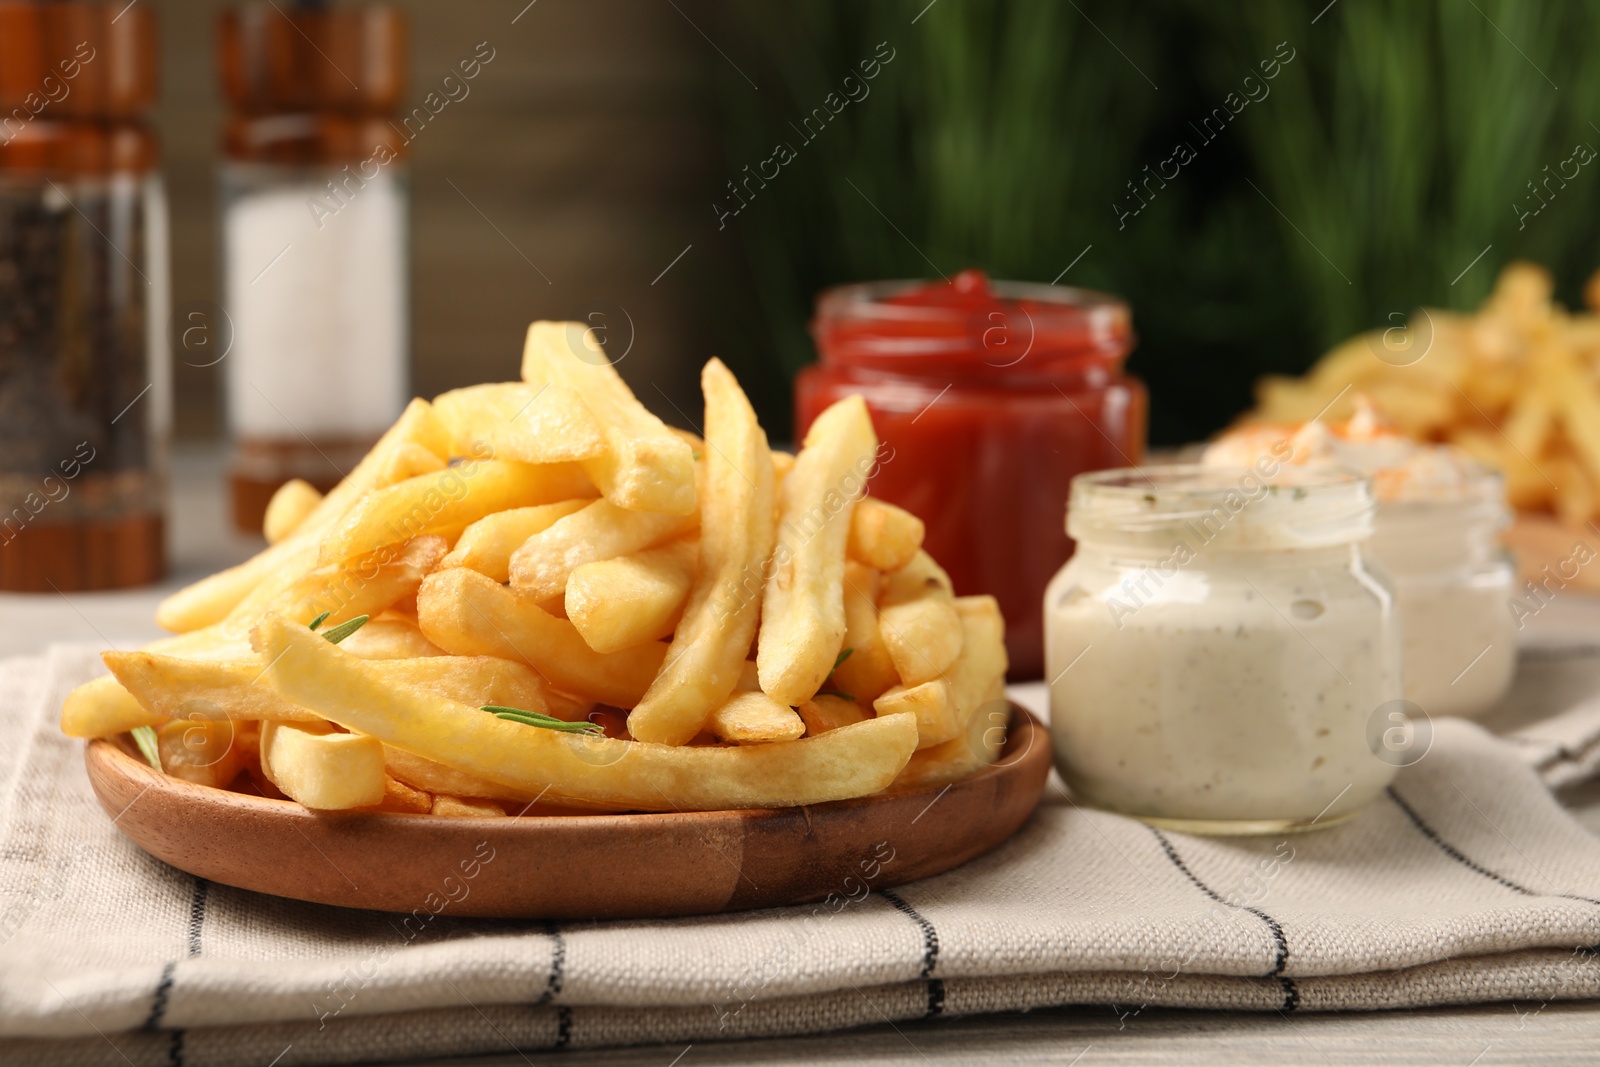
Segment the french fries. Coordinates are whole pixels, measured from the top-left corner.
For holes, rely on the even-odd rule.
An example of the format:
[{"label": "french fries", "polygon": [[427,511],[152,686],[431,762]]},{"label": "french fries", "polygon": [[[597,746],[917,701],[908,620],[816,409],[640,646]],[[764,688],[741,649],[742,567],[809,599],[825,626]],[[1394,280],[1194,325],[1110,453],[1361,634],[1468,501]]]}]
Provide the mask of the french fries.
[{"label": "french fries", "polygon": [[885,576],[880,601],[880,634],[902,682],[908,686],[918,685],[941,675],[956,659],[961,650],[963,635],[952,599],[952,588],[948,576],[926,553],[919,550],[912,562],[900,570]]},{"label": "french fries", "polygon": [[260,765],[266,776],[281,792],[310,809],[335,810],[377,806],[384,801],[386,790],[382,744],[373,737],[357,733],[337,732],[320,719],[313,723],[266,722],[261,726]]},{"label": "french fries", "polygon": [[528,538],[510,559],[510,584],[520,593],[538,602],[563,595],[571,570],[588,563],[608,560],[631,554],[693,530],[698,524],[698,514],[681,515],[627,510],[601,498]]},{"label": "french fries", "polygon": [[293,479],[278,488],[270,499],[263,518],[263,535],[269,544],[275,544],[292,534],[315,509],[324,495],[306,481],[299,479]]},{"label": "french fries", "polygon": [[604,427],[606,452],[584,462],[584,468],[607,499],[622,508],[686,515],[696,507],[693,448],[640,404],[611,364],[592,332],[579,323],[535,322],[527,332],[522,365],[523,380],[532,386],[563,386],[573,390]]},{"label": "french fries", "polygon": [[802,740],[735,746],[671,746],[563,733],[524,726],[433,695],[385,684],[373,671],[373,664],[353,657],[286,620],[270,618],[262,622],[263,654],[269,661],[268,676],[288,700],[313,709],[352,732],[349,737],[371,739],[384,743],[539,796],[548,790],[552,799],[617,805],[636,810],[704,810],[805,805],[864,795],[885,788],[908,762],[917,742],[915,724],[907,715],[871,719]]},{"label": "french fries", "polygon": [[319,560],[326,565],[361,556],[428,534],[458,535],[464,527],[494,512],[516,507],[553,503],[592,493],[592,487],[580,467],[574,464],[526,464],[508,460],[484,459],[417,476],[372,492],[353,505],[321,542]]},{"label": "french fries", "polygon": [[767,440],[743,391],[723,363],[713,358],[702,371],[708,456],[701,517],[700,570],[664,664],[628,717],[629,731],[641,741],[681,746],[697,734],[713,711],[728,698],[740,676],[761,609],[760,586],[764,563],[773,550],[774,473]]},{"label": "french fries", "polygon": [[246,562],[205,578],[166,598],[157,608],[156,622],[164,628],[179,634],[222,621],[266,577],[280,573],[304,548],[315,545],[355,502],[387,483],[381,479],[392,455],[406,443],[417,443],[444,458],[450,450],[449,433],[424,400],[413,400],[399,419],[343,481],[327,494],[296,528],[293,533]]},{"label": "french fries", "polygon": [[347,560],[312,570],[280,590],[267,583],[259,589],[272,591],[270,595],[259,597],[254,593],[248,599],[251,616],[272,612],[306,623],[324,614],[326,625],[336,625],[361,615],[374,616],[417,591],[424,577],[435,568],[448,550],[444,538],[427,534],[404,543],[382,547],[360,558]]},{"label": "french fries", "polygon": [[436,412],[453,434],[456,454],[492,456],[534,464],[560,463],[596,459],[607,450],[602,427],[575,391],[557,384],[497,383],[467,387],[442,394],[433,401]]},{"label": "french fries", "polygon": [[856,503],[864,492],[878,442],[864,400],[852,395],[830,406],[813,422],[792,470],[784,479],[777,543],[764,589],[757,659],[763,691],[781,704],[799,705],[816,693],[831,671],[847,630],[843,602],[844,556]]},{"label": "french fries", "polygon": [[[1588,312],[1569,312],[1553,302],[1550,273],[1530,263],[1513,263],[1504,268],[1491,296],[1476,313],[1466,315],[1427,309],[1412,316],[1403,345],[1394,330],[1352,338],[1327,354],[1302,378],[1266,378],[1257,384],[1257,405],[1241,422],[1297,424],[1318,416],[1332,423],[1345,422],[1363,401],[1398,430],[1419,440],[1450,443],[1505,475],[1509,503],[1526,513],[1552,513],[1575,528],[1600,517],[1600,385],[1600,306],[1591,303]],[[1600,294],[1599,271],[1590,280],[1586,293]]]},{"label": "french fries", "polygon": [[921,547],[926,527],[922,520],[902,509],[872,497],[864,497],[857,503],[851,519],[847,551],[850,559],[882,571],[897,571],[908,565]]},{"label": "french fries", "polygon": [[[992,758],[992,738],[972,723],[1002,692],[1005,659],[1000,618],[991,599],[953,597],[947,576],[921,549],[923,526],[912,514],[863,496],[878,445],[864,402],[847,398],[818,418],[798,455],[772,451],[747,397],[720,361],[703,368],[704,436],[667,427],[638,402],[581,324],[534,323],[524,351],[524,382],[469,387],[413,403],[359,465],[325,497],[301,483],[276,493],[264,529],[272,544],[249,562],[189,587],[163,603],[159,620],[178,635],[102,657],[111,674],[76,688],[63,703],[60,726],[70,737],[103,738],[128,733],[168,775],[213,788],[235,788],[325,811],[477,818],[790,806],[846,799],[972,772]],[[1553,394],[1542,410],[1528,405],[1519,424],[1530,439],[1565,440],[1574,411]],[[1575,459],[1564,480],[1589,484],[1588,470]]]},{"label": "french fries", "polygon": [[510,509],[489,514],[466,527],[442,563],[441,567],[469,567],[501,583],[509,582],[512,555],[530,538],[592,503],[588,497],[549,504]]},{"label": "french fries", "polygon": [[685,604],[699,556],[699,543],[697,538],[683,538],[628,556],[586,563],[573,569],[565,586],[564,603],[566,614],[590,648],[598,652],[616,652],[671,635]]},{"label": "french fries", "polygon": [[666,646],[655,642],[608,654],[592,651],[569,620],[559,619],[484,576],[462,567],[431,574],[423,583],[418,596],[419,624],[430,641],[456,656],[483,655],[520,660],[533,668],[558,689],[619,707],[633,707],[651,685],[667,653]]},{"label": "french fries", "polygon": [[710,717],[707,726],[711,733],[724,742],[737,743],[763,743],[798,739],[806,733],[806,724],[794,709],[777,703],[762,692],[734,692]]},{"label": "french fries", "polygon": [[870,702],[901,681],[881,635],[877,602],[881,578],[877,571],[860,563],[848,562],[845,569],[843,595],[846,629],[842,654],[845,658],[833,670],[834,687],[851,695],[855,700]]}]

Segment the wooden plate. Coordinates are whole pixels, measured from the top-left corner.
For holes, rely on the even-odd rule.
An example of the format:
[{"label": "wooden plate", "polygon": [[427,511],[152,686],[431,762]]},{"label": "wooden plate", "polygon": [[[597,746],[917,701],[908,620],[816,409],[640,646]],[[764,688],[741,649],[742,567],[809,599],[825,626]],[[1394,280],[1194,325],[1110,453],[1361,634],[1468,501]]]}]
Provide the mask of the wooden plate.
[{"label": "wooden plate", "polygon": [[660,917],[753,909],[855,894],[863,883],[879,889],[942,873],[990,850],[1013,834],[1035,809],[1053,759],[1047,731],[1031,714],[1013,704],[1011,727],[1000,761],[968,779],[943,787],[789,809],[647,814],[470,819],[405,814],[317,813],[292,803],[206,787],[161,775],[119,742],[92,740],[85,749],[88,775],[101,804],[119,830],[148,853],[182,870],[222,884],[313,902],[394,912],[449,909],[451,915],[564,919]]}]

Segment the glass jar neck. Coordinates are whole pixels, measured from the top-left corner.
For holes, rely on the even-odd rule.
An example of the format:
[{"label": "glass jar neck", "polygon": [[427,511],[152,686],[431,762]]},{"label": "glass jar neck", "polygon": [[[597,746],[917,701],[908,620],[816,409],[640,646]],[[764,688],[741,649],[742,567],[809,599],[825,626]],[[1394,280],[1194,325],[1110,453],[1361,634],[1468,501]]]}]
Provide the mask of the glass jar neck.
[{"label": "glass jar neck", "polygon": [[1074,555],[1089,564],[1115,570],[1152,570],[1161,575],[1175,574],[1179,569],[1214,574],[1244,574],[1291,569],[1346,567],[1363,559],[1364,546],[1360,542],[1316,547],[1248,548],[1217,546],[1195,547],[1179,540],[1163,549],[1151,544],[1085,541],[1079,540]]},{"label": "glass jar neck", "polygon": [[1413,572],[1441,571],[1491,560],[1501,553],[1499,534],[1510,523],[1510,513],[1498,502],[1475,502],[1463,504],[1386,502],[1379,505],[1371,542],[1372,552],[1390,566]]}]

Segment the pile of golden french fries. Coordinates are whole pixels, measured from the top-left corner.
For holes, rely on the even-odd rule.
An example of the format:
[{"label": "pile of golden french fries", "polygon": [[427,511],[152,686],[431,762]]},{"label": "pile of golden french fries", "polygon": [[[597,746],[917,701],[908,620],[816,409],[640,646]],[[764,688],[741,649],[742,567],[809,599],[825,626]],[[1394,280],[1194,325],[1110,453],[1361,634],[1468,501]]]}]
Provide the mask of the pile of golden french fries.
[{"label": "pile of golden french fries", "polygon": [[744,392],[717,359],[703,368],[704,439],[663,425],[634,396],[580,324],[535,322],[527,334],[520,382],[474,386],[413,403],[358,466],[325,497],[303,483],[286,484],[267,509],[264,552],[168,597],[156,618],[178,636],[102,657],[112,674],[77,688],[63,705],[62,730],[85,739],[130,733],[169,776],[294,799],[310,809],[390,811],[490,817],[524,812],[711,810],[812,804],[955,780],[994,760],[1005,733],[1003,622],[992,597],[954,597],[948,577],[921,548],[923,524],[911,514],[863,494],[879,445],[861,398],[843,399],[816,419],[798,456],[771,450]]},{"label": "pile of golden french fries", "polygon": [[[1258,385],[1258,406],[1244,418],[1249,422],[1301,423],[1319,415],[1336,423],[1350,417],[1360,395],[1400,431],[1420,440],[1449,442],[1504,474],[1511,504],[1522,511],[1552,513],[1567,525],[1580,526],[1600,515],[1600,314],[1570,312],[1552,301],[1552,281],[1546,270],[1526,262],[1506,266],[1486,304],[1473,315],[1427,309],[1414,314],[1405,325],[1352,338],[1323,357],[1303,378],[1266,377]],[[1600,276],[1590,279],[1584,296],[1592,312],[1600,308]]]}]

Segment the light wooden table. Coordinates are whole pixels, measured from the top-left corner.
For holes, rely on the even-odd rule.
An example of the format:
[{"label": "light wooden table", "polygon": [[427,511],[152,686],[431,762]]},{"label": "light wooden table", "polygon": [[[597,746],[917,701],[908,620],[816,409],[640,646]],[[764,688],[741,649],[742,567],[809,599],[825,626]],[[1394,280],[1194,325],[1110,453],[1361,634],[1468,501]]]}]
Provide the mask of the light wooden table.
[{"label": "light wooden table", "polygon": [[[1049,1064],[1093,1066],[1100,1064],[1416,1064],[1469,1067],[1521,1064],[1600,1064],[1600,1002],[1552,1003],[1542,1007],[1537,1002],[1373,1013],[1230,1013],[1150,1009],[1124,1020],[1108,1007],[1079,1007],[969,1018],[909,1022],[812,1037],[553,1053],[527,1052],[449,1061],[418,1061],[413,1067],[472,1064],[476,1067],[513,1067],[559,1063],[573,1067],[702,1067],[706,1065],[757,1064],[767,1067],[832,1064]],[[118,593],[33,596],[0,595],[0,656],[33,652],[54,641],[101,642],[129,646],[160,635],[151,618],[155,603],[165,592],[250,554],[262,543],[227,530],[221,464],[215,451],[187,449],[175,456],[172,525],[173,574],[158,588]],[[1600,780],[1561,794],[1561,800],[1586,827],[1600,836]],[[1570,626],[1559,600],[1535,620],[1539,625]]]}]

